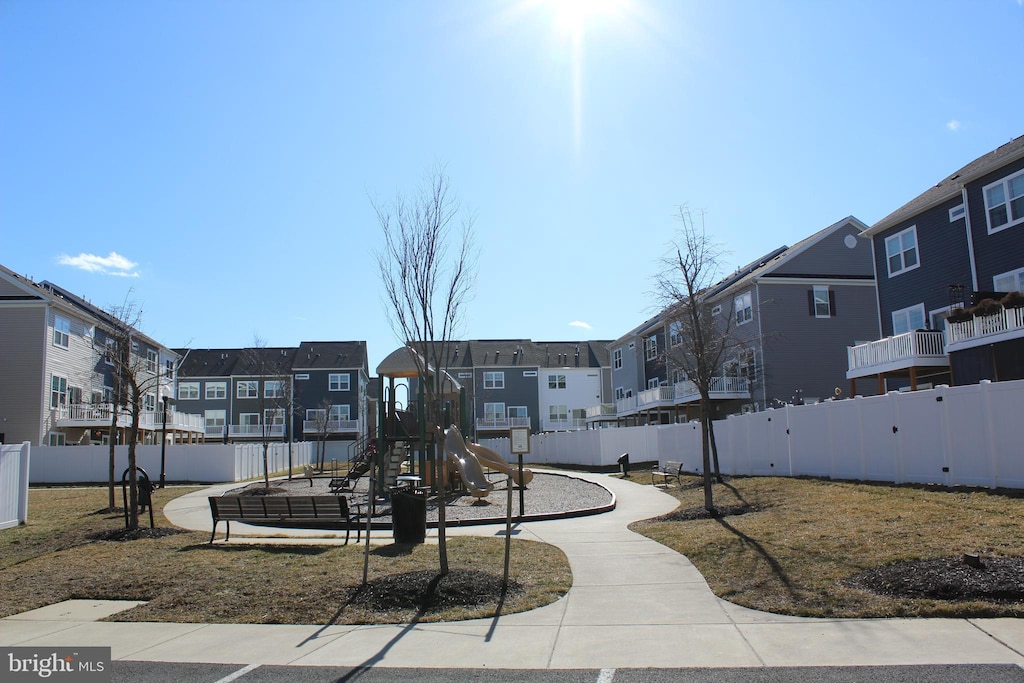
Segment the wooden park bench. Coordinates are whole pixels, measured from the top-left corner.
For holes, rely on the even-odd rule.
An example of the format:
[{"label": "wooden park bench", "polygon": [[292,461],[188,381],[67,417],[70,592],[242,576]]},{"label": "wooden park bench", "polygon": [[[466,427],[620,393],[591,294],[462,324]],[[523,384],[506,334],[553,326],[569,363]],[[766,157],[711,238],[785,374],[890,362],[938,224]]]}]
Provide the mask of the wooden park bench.
[{"label": "wooden park bench", "polygon": [[681,487],[681,475],[683,472],[683,463],[674,461],[666,461],[663,465],[659,463],[652,468],[652,485],[658,485],[655,479],[659,476],[662,480],[661,484],[667,487],[669,483],[670,478],[675,478],[677,482],[677,486]]},{"label": "wooden park bench", "polygon": [[345,543],[348,543],[351,528],[356,527],[358,542],[361,538],[361,529],[359,525],[360,505],[355,504],[356,512],[352,512],[346,497],[338,495],[316,496],[250,496],[227,495],[208,497],[213,521],[210,543],[214,541],[217,525],[221,520],[227,523],[225,542],[230,538],[230,521],[276,526],[324,529],[342,529],[346,531]]}]

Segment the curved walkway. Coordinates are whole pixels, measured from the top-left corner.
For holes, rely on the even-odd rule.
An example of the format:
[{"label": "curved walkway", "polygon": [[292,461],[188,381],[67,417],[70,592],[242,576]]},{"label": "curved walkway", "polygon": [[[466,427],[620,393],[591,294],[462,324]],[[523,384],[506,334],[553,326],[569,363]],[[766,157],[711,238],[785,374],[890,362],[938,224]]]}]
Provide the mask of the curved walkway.
[{"label": "curved walkway", "polygon": [[[1024,665],[1024,621],[1015,619],[825,620],[778,616],[742,608],[717,598],[687,558],[626,528],[630,522],[670,512],[677,500],[654,488],[604,475],[571,473],[607,486],[617,497],[616,510],[596,516],[523,523],[514,530],[517,536],[552,543],[567,553],[574,575],[573,587],[562,600],[529,612],[472,621],[412,625],[326,626],[117,623],[90,623],[105,608],[101,603],[66,607],[61,618],[59,605],[0,620],[0,646],[52,644],[112,645],[114,659],[158,661],[356,666],[495,668],[757,667],[1001,663]],[[206,491],[177,498],[164,509],[174,524],[208,532],[211,525]],[[504,524],[448,529],[450,535],[496,535],[504,532]],[[265,534],[267,529],[237,525],[231,539],[248,531]],[[325,535],[288,530],[288,534]]]}]

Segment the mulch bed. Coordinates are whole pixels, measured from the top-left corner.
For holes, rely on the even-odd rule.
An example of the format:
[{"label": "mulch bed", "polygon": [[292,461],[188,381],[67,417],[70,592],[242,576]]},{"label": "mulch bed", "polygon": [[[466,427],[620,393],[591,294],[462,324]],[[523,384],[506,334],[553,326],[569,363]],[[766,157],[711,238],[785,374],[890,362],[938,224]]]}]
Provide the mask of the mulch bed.
[{"label": "mulch bed", "polygon": [[964,562],[962,557],[942,558],[896,563],[872,569],[847,579],[844,583],[849,586],[892,597],[923,598],[952,601],[969,601],[976,600],[1003,603],[1024,601],[1024,557],[994,557],[982,558],[981,567],[973,567]]},{"label": "mulch bed", "polygon": [[[428,570],[383,576],[355,589],[350,595],[349,602],[369,609],[384,611],[395,609],[419,608],[424,613],[456,606],[475,606],[492,602],[502,589],[502,577],[484,572],[466,569],[453,569],[446,575],[442,576],[435,570]],[[523,588],[517,581],[510,580],[506,594],[510,595],[521,592]]]},{"label": "mulch bed", "polygon": [[669,522],[719,518],[727,516],[733,516],[746,514],[763,510],[764,506],[745,504],[715,506],[712,512],[703,507],[696,507],[684,509],[680,509],[666,515],[659,517],[654,521],[665,521]]}]

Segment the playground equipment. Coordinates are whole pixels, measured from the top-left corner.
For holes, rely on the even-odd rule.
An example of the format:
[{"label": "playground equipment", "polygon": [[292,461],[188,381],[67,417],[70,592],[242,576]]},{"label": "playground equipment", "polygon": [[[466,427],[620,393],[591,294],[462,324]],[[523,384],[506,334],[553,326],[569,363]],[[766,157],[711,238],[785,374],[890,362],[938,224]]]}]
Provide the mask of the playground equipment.
[{"label": "playground equipment", "polygon": [[534,476],[532,470],[524,467],[521,478],[519,468],[508,463],[501,455],[489,448],[469,441],[466,445],[469,450],[484,467],[499,471],[506,475],[511,477],[517,486],[522,487],[531,482]]},{"label": "playground equipment", "polygon": [[477,498],[486,497],[494,488],[493,484],[487,479],[480,462],[464,439],[456,424],[445,431],[445,451],[455,469],[458,473],[470,494]]}]

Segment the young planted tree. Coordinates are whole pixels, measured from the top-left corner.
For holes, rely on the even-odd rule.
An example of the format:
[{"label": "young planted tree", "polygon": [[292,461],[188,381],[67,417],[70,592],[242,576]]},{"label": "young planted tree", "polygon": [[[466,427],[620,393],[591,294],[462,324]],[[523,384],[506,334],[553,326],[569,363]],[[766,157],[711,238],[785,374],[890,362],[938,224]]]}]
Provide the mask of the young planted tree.
[{"label": "young planted tree", "polygon": [[326,444],[328,436],[330,432],[332,403],[329,398],[324,398],[319,403],[316,409],[312,412],[313,420],[313,424],[317,438],[317,453],[316,457],[318,471],[323,472],[325,467],[326,453]]},{"label": "young planted tree", "polygon": [[259,425],[258,434],[261,445],[265,488],[269,488],[269,449],[272,442],[283,442],[288,420],[288,414],[293,403],[290,399],[291,393],[290,355],[280,349],[269,348],[263,338],[255,334],[253,346],[245,350],[243,357],[248,373],[256,384],[256,405],[259,415]]},{"label": "young planted tree", "polygon": [[435,450],[436,469],[440,486],[438,538],[441,574],[448,574],[445,523],[445,480],[443,407],[441,399],[451,345],[474,280],[476,255],[473,243],[473,216],[464,214],[457,199],[451,194],[449,180],[441,168],[427,177],[417,193],[409,197],[399,194],[392,204],[373,204],[386,244],[376,255],[382,279],[389,322],[397,338],[408,347],[424,397],[423,413]]},{"label": "young planted tree", "polygon": [[129,497],[126,517],[128,529],[138,529],[138,508],[139,494],[136,449],[139,438],[141,421],[147,395],[154,398],[153,409],[160,389],[160,364],[152,360],[146,340],[137,330],[142,317],[141,310],[133,303],[126,301],[123,305],[110,310],[109,328],[105,332],[102,350],[104,360],[110,365],[115,384],[113,400],[110,442],[111,446],[108,501],[113,499],[114,477],[114,448],[118,426],[117,415],[119,408],[125,411],[131,420],[126,441],[128,449]]},{"label": "young planted tree", "polygon": [[721,375],[724,362],[736,344],[731,335],[732,315],[723,313],[716,316],[712,314],[712,304],[705,296],[720,279],[724,253],[706,232],[702,213],[696,217],[685,207],[680,207],[678,214],[679,225],[669,253],[661,261],[662,269],[655,278],[656,294],[667,313],[668,324],[676,330],[678,343],[666,349],[667,362],[683,371],[699,392],[705,508],[714,513],[712,482],[713,473],[721,480],[716,455],[714,465],[711,461],[713,434],[711,390],[715,378]]}]

